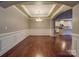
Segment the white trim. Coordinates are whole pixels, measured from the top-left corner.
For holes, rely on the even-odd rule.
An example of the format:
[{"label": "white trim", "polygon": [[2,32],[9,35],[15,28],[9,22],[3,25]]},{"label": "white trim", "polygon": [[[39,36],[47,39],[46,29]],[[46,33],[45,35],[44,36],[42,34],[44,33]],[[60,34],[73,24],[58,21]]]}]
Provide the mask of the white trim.
[{"label": "white trim", "polygon": [[65,6],[66,5],[62,5],[51,17],[53,19],[55,15],[61,11]]},{"label": "white trim", "polygon": [[13,5],[12,7],[16,8],[19,12],[27,18],[30,18],[28,16],[15,6]]},{"label": "white trim", "polygon": [[52,7],[49,12],[48,15],[49,16],[52,11],[53,11],[56,6],[56,4],[52,5]]},{"label": "white trim", "polygon": [[79,38],[79,34],[73,33],[72,32],[72,36],[78,36]]},{"label": "white trim", "polygon": [[72,34],[72,39],[74,40],[78,40],[79,36],[79,34],[73,33]]},{"label": "white trim", "polygon": [[67,21],[72,21],[72,18],[67,18],[69,19],[62,19],[60,20]]},{"label": "white trim", "polygon": [[[2,33],[2,34],[0,34],[0,39],[1,37],[6,36],[18,32],[26,31],[26,30],[13,31],[14,32]],[[29,29],[28,29],[29,30]],[[1,40],[1,39],[0,40]]]},{"label": "white trim", "polygon": [[74,55],[79,57],[79,34],[73,33],[72,36],[72,48],[71,53]]},{"label": "white trim", "polygon": [[[0,56],[4,54],[8,51],[15,46],[17,45],[15,44],[17,44],[23,40],[27,37],[29,36],[28,31],[29,30],[20,30],[22,31],[10,32],[11,33],[6,33],[6,37],[4,34],[1,38],[0,36],[0,43],[1,41],[0,46],[1,44],[0,49]],[[9,34],[10,34],[10,35],[9,36]]]},{"label": "white trim", "polygon": [[24,5],[21,5],[24,10],[31,16],[32,16],[28,10]]},{"label": "white trim", "polygon": [[36,35],[34,36],[39,35],[37,36],[42,35],[54,36],[53,33],[53,29],[30,29],[30,35]]},{"label": "white trim", "polygon": [[[13,32],[4,33],[0,34],[0,38],[4,36],[7,36],[15,33],[14,33],[23,32],[23,31],[27,31],[29,35],[34,35],[34,31],[36,33],[35,31],[37,31],[38,32],[40,30],[40,31],[43,31],[44,33],[40,35],[50,35],[50,36],[53,36],[53,32],[52,33],[53,29],[27,29],[25,30],[25,29],[24,30],[14,31]],[[46,31],[44,32],[44,31]],[[29,33],[30,32],[30,33]],[[46,32],[46,33],[45,32]],[[39,33],[38,34],[39,34]],[[44,33],[45,33],[45,34]],[[0,40],[1,40],[1,39]]]}]

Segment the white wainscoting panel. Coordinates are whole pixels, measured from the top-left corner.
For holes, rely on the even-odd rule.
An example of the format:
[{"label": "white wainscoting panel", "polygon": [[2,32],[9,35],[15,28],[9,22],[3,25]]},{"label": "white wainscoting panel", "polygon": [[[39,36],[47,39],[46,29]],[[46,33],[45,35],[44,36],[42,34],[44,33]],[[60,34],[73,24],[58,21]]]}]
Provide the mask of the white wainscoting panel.
[{"label": "white wainscoting panel", "polygon": [[30,35],[46,35],[53,36],[53,29],[30,29]]},{"label": "white wainscoting panel", "polygon": [[79,34],[77,34],[73,33],[72,36],[72,49],[71,53],[74,55],[79,57]]},{"label": "white wainscoting panel", "polygon": [[23,30],[19,31],[13,32],[8,33],[0,34],[0,57],[2,55],[12,48],[17,44],[23,40],[25,38],[29,36],[29,30]]}]

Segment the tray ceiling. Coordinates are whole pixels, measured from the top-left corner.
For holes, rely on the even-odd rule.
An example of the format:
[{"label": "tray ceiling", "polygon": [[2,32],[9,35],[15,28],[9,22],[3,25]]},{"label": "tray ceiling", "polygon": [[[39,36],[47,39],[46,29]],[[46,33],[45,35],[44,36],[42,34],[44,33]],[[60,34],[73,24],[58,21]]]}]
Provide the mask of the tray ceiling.
[{"label": "tray ceiling", "polygon": [[[70,9],[70,7],[65,5],[63,6],[63,4],[53,3],[53,2],[25,2],[20,4],[16,4],[16,7],[24,13],[29,17],[31,18],[41,17],[41,18],[50,18],[52,16],[52,14],[55,14],[58,13],[59,9],[61,9],[62,11],[60,12],[61,13],[62,11],[66,9]],[[65,9],[62,8],[65,7]],[[62,9],[63,9],[63,10]]]},{"label": "tray ceiling", "polygon": [[46,5],[21,5],[21,6],[24,10],[25,11],[27,12],[30,17],[48,17],[52,11],[53,11],[56,6],[56,4],[50,4]]}]

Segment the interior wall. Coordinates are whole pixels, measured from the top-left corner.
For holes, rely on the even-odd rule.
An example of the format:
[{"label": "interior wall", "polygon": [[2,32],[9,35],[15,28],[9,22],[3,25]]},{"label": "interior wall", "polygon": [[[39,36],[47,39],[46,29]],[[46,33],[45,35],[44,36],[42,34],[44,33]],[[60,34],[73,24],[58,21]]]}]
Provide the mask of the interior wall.
[{"label": "interior wall", "polygon": [[14,6],[10,6],[12,7],[4,8],[0,7],[0,57],[2,55],[12,48],[17,44],[23,40],[27,37],[29,36],[29,26],[28,22],[29,24],[27,16],[26,17]]},{"label": "interior wall", "polygon": [[17,44],[23,40],[24,40],[24,38],[28,37],[30,35],[49,35],[53,36],[52,24],[52,20],[48,19],[45,19],[41,22],[37,22],[34,20],[33,19],[29,20],[27,16],[26,16],[19,10],[14,6],[10,6],[12,7],[4,8],[0,7],[0,57],[2,55],[12,48]]},{"label": "interior wall", "polygon": [[79,15],[78,17],[79,13],[78,11],[79,9],[79,4],[73,8],[73,23],[72,21],[73,27],[73,33],[79,34],[79,25],[78,27],[79,23]]},{"label": "interior wall", "polygon": [[30,31],[31,35],[51,35],[52,37],[53,33],[53,29],[52,25],[53,21],[52,23],[51,19],[41,19],[44,21],[38,22],[34,20],[36,19],[31,19],[30,22]]},{"label": "interior wall", "polygon": [[[78,12],[79,8],[79,4],[73,7],[73,14],[72,27],[72,33],[73,31],[72,38],[72,54],[76,54],[74,55],[79,57],[79,10]],[[74,51],[75,51],[75,52],[74,53]]]},{"label": "interior wall", "polygon": [[[28,19],[20,13],[17,9],[12,6],[13,7],[11,7],[4,9],[0,7],[0,33],[5,33],[12,32],[20,30],[28,29]],[[25,26],[25,24],[26,24],[26,25]]]}]

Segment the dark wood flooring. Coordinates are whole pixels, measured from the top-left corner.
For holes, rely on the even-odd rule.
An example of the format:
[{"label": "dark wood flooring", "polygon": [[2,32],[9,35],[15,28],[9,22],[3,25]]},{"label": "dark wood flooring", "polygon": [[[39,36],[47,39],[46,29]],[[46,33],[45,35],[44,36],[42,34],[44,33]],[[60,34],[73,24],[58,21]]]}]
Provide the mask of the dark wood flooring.
[{"label": "dark wood flooring", "polygon": [[[64,57],[68,56],[69,57],[74,56],[69,53],[67,52],[69,51],[66,51],[71,49],[71,40],[72,40],[70,36],[59,36],[55,37],[45,36],[29,36],[29,37],[25,39],[17,45],[2,56],[3,57],[38,57],[36,56],[45,57],[57,57],[55,56],[59,57],[57,56],[61,57],[60,56]],[[61,47],[64,46],[64,48]]]}]

